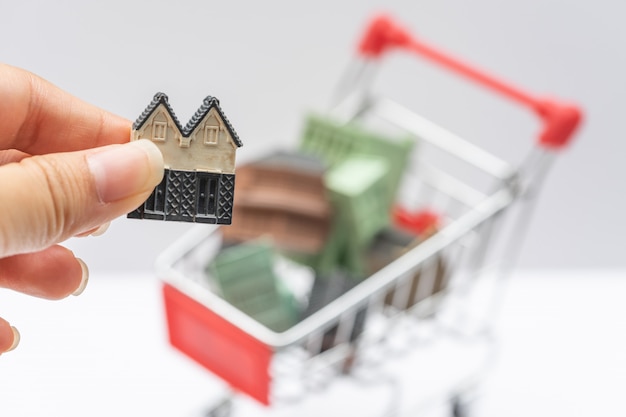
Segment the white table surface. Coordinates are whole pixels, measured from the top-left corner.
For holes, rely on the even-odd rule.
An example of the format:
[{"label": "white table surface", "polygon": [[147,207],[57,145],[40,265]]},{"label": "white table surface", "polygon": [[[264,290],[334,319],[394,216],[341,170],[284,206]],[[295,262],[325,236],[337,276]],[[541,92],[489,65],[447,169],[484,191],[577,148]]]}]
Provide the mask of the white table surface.
[{"label": "white table surface", "polygon": [[[195,416],[224,392],[225,384],[168,345],[159,282],[150,274],[112,276],[95,272],[85,294],[58,302],[35,299],[5,290],[0,293],[0,314],[21,330],[22,341],[18,349],[0,357],[0,416],[152,416]],[[481,416],[625,415],[626,405],[621,399],[626,382],[626,272],[592,271],[526,272],[516,274],[510,283],[504,308],[498,322],[501,352],[478,409]],[[368,415],[381,415],[389,401],[389,390],[383,387],[373,387],[356,391],[340,381],[323,392],[313,394],[306,410],[296,415],[315,415],[330,407],[330,415],[350,414],[350,404],[346,404],[346,391],[366,400]],[[244,399],[239,405],[246,415],[293,415],[293,409],[265,410]],[[452,356],[445,345],[436,350]]]}]

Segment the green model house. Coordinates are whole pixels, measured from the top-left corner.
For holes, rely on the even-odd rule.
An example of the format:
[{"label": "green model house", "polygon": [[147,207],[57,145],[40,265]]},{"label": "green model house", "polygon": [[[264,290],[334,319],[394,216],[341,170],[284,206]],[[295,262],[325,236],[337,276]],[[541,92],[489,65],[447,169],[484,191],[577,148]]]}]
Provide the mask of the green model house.
[{"label": "green model house", "polygon": [[344,268],[358,276],[365,276],[364,258],[366,249],[376,234],[389,225],[391,209],[411,153],[416,140],[408,137],[390,138],[368,130],[354,123],[343,124],[318,116],[308,116],[300,146],[300,151],[320,157],[329,167],[325,176],[325,182],[335,214],[333,230],[322,252],[311,263],[319,272],[326,273],[335,268]]}]

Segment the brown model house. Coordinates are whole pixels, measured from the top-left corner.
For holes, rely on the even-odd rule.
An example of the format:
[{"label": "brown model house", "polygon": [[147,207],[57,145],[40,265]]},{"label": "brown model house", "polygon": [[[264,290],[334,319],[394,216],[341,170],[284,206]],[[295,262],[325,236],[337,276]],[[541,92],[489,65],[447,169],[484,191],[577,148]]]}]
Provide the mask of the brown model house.
[{"label": "brown model house", "polygon": [[235,172],[235,153],[242,143],[221,108],[217,97],[207,96],[198,110],[184,127],[179,122],[164,93],[157,93],[151,102],[133,125],[131,140],[150,139],[161,149],[166,167],[164,178],[143,205],[128,215],[129,218],[140,218],[221,224],[231,224],[234,194]]},{"label": "brown model house", "polygon": [[235,197],[234,220],[231,226],[223,230],[224,238],[230,242],[244,241],[263,236],[270,236],[278,248],[291,252],[310,254],[318,252],[324,244],[330,229],[332,212],[323,181],[325,168],[319,159],[296,153],[278,152],[238,168],[237,192]]}]

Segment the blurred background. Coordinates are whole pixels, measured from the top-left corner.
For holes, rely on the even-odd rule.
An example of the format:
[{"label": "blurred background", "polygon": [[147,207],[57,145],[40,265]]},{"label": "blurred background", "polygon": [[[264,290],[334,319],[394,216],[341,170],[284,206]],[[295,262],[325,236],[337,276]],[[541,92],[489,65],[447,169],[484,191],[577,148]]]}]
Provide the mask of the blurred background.
[{"label": "blurred background", "polygon": [[[538,95],[553,96],[580,104],[586,119],[571,146],[561,153],[542,191],[519,260],[519,272],[502,315],[503,354],[488,415],[586,415],[623,413],[620,389],[626,381],[623,353],[626,341],[619,329],[626,326],[623,285],[626,198],[624,192],[626,143],[622,126],[626,89],[626,27],[623,23],[626,4],[618,1],[545,0],[507,1],[492,0],[280,1],[76,1],[0,1],[0,61],[32,71],[82,99],[134,121],[158,91],[165,92],[182,124],[190,118],[206,95],[215,95],[245,145],[236,156],[240,164],[273,150],[296,145],[307,112],[325,112],[337,82],[351,60],[367,21],[378,12],[387,12],[422,39]],[[83,297],[53,304],[3,292],[0,313],[17,324],[25,336],[19,349],[0,360],[0,398],[17,416],[36,391],[42,401],[27,404],[35,415],[84,415],[87,407],[95,415],[181,415],[179,406],[188,400],[202,402],[205,390],[213,386],[204,370],[167,348],[158,288],[133,277],[154,276],[154,259],[193,225],[119,218],[102,237],[70,240],[67,245],[91,267],[92,282]],[[533,114],[424,62],[394,54],[388,57],[375,89],[506,160],[519,162],[531,147],[540,125]],[[133,405],[119,413],[106,414],[116,402]],[[517,407],[521,397],[530,405]],[[103,398],[115,400],[104,408]]]},{"label": "blurred background", "polygon": [[[456,1],[332,1],[300,2],[128,1],[84,2],[64,0],[54,1],[0,2],[0,60],[35,72],[82,99],[134,121],[158,90],[166,93],[183,124],[193,114],[206,95],[216,95],[245,145],[237,154],[240,163],[273,149],[289,146],[297,142],[306,112],[327,110],[332,91],[349,62],[368,19],[379,10],[389,12],[420,37],[472,63],[540,95],[553,96],[577,102],[585,109],[586,119],[572,146],[561,155],[545,186],[520,259],[521,268],[613,268],[626,266],[622,245],[626,224],[622,217],[626,203],[622,190],[626,144],[621,138],[621,114],[626,96],[624,45],[626,33],[621,21],[626,7],[619,2],[604,0],[593,2],[554,0],[503,2],[494,0]],[[389,57],[376,85],[378,90],[503,158],[517,162],[527,152],[540,126],[534,115],[442,71],[428,63],[394,54]],[[70,241],[68,245],[96,271],[151,271],[155,257],[191,225],[118,219],[103,238]]]}]

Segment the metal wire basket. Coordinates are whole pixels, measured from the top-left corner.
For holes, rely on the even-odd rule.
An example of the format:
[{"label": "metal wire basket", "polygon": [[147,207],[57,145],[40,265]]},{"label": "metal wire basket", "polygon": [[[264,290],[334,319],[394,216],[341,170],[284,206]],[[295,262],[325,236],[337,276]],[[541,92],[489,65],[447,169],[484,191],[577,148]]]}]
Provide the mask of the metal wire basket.
[{"label": "metal wire basket", "polygon": [[[437,344],[445,339],[459,346],[486,346],[488,351],[476,357],[478,365],[439,389],[420,388],[429,394],[401,405],[395,398],[384,414],[394,415],[417,407],[433,394],[452,402],[452,413],[458,416],[467,413],[464,400],[480,379],[491,356],[492,336],[490,330],[498,300],[499,287],[519,248],[536,193],[532,192],[541,184],[556,152],[567,144],[581,117],[575,106],[550,100],[538,99],[468,66],[416,40],[388,17],[380,16],[371,22],[359,47],[359,56],[351,65],[338,89],[336,114],[342,111],[346,120],[363,122],[375,117],[419,137],[419,151],[414,153],[402,184],[402,206],[412,210],[425,209],[438,213],[443,221],[436,232],[328,304],[283,332],[271,331],[215,294],[206,280],[205,267],[221,248],[221,233],[218,227],[198,226],[161,254],[157,263],[158,274],[162,281],[170,340],[173,345],[224,380],[237,392],[243,392],[265,405],[302,403],[310,394],[326,388],[333,380],[348,375],[364,384],[388,384],[397,393],[397,384],[410,384],[406,379],[389,377],[389,367],[403,367],[402,361],[425,346],[438,345],[439,352],[448,349]],[[530,108],[539,115],[545,126],[535,147],[520,166],[513,166],[387,98],[375,96],[370,88],[374,71],[387,51],[393,49],[416,53]],[[429,148],[479,174],[457,177],[430,157]],[[213,411],[218,416],[231,408],[222,404]],[[480,176],[480,184],[471,181]]]}]

